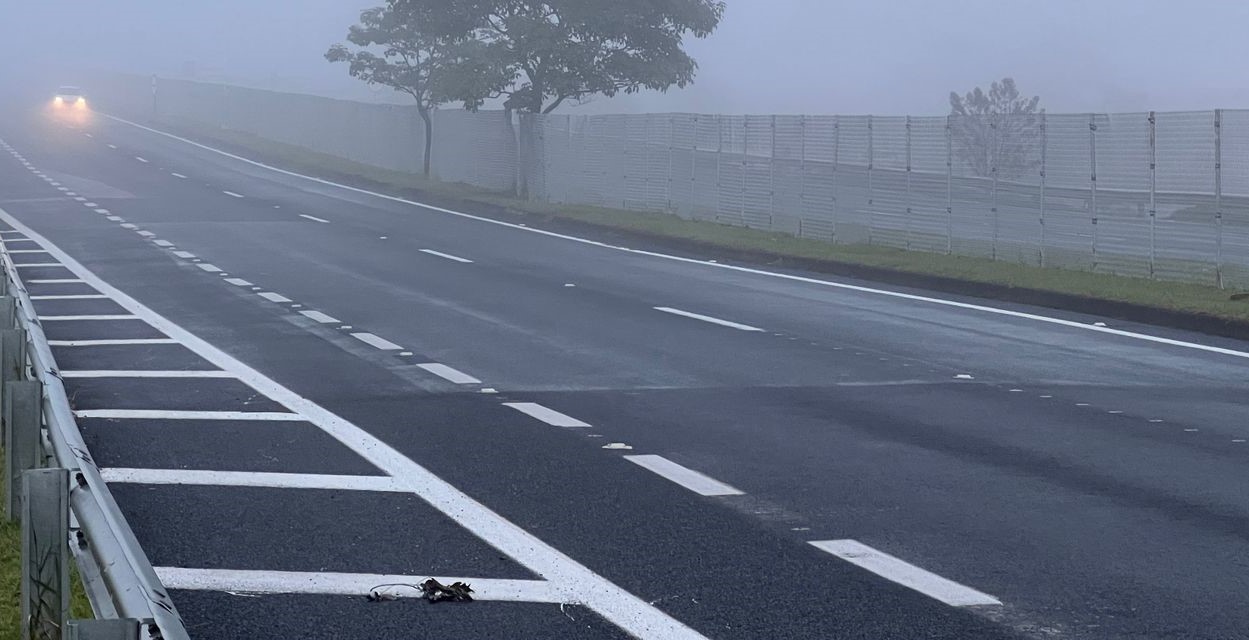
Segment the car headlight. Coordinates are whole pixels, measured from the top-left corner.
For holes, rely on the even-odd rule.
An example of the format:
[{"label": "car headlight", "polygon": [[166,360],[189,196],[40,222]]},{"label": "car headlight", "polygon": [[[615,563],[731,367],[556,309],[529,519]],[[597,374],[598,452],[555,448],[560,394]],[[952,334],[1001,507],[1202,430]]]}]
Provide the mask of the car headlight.
[{"label": "car headlight", "polygon": [[79,96],[75,102],[75,106],[81,109],[87,107],[85,98]]},{"label": "car headlight", "polygon": [[56,96],[54,99],[54,103],[58,104],[59,105],[64,103],[64,98],[61,96]]}]

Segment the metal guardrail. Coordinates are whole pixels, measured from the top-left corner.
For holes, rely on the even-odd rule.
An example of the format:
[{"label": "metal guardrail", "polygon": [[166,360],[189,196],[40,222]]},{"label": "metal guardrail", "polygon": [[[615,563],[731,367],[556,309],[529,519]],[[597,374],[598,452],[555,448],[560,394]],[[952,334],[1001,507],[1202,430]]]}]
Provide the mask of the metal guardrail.
[{"label": "metal guardrail", "polygon": [[[137,634],[116,631],[133,627],[111,623],[92,628],[89,624],[71,624],[64,628],[69,637],[147,638],[165,640],[189,640],[189,635],[171,600],[111,494],[83,440],[50,347],[28,293],[7,250],[0,250],[0,292],[5,298],[4,311],[12,309],[12,326],[21,332],[0,344],[0,361],[6,369],[0,377],[6,387],[20,380],[32,380],[41,384],[41,399],[32,402],[42,411],[40,440],[28,448],[41,449],[38,461],[44,466],[65,469],[68,474],[69,535],[65,544],[76,559],[80,574],[97,620],[137,620]],[[8,472],[10,487],[18,469],[10,468]],[[13,407],[5,407],[5,416],[20,405],[13,403]],[[12,451],[5,451],[12,462]],[[5,401],[11,397],[6,388]]]}]

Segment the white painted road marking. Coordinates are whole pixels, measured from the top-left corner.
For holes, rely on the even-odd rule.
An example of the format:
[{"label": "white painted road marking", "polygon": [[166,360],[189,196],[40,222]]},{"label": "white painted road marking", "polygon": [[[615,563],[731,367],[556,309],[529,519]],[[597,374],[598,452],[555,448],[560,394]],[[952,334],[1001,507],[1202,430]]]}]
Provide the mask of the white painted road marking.
[{"label": "white painted road marking", "polygon": [[65,278],[61,279],[34,279],[26,280],[26,284],[59,284],[82,283],[82,280],[73,278]]},{"label": "white painted road marking", "polygon": [[152,242],[158,246],[166,248],[172,247],[175,245],[171,242],[166,240],[161,239],[157,239]]},{"label": "white painted road marking", "polygon": [[844,283],[715,262],[611,245],[607,243],[483,217],[334,182],[275,167],[162,131],[107,114],[101,114],[112,120],[248,164],[281,174],[381,199],[405,204],[462,218],[602,248],[699,266],[846,290],[1029,320],[1160,344],[1249,359],[1249,352],[1104,327],[1047,316],[981,305]]},{"label": "white painted road marking", "polygon": [[673,462],[659,455],[629,455],[624,458],[662,477],[704,496],[715,496],[744,495],[742,491],[703,474]]},{"label": "white painted road marking", "polygon": [[317,322],[324,324],[337,324],[341,322],[339,320],[321,312],[313,310],[306,310],[299,313]]},{"label": "white painted road marking", "polygon": [[218,379],[235,377],[231,373],[219,370],[72,370],[68,371],[62,370],[60,373],[62,378],[213,378]]},{"label": "white painted road marking", "polygon": [[569,428],[582,428],[591,427],[592,425],[536,403],[528,402],[519,402],[517,403],[504,403],[504,405],[514,409],[553,426]]},{"label": "white painted road marking", "polygon": [[534,574],[548,579],[560,602],[578,602],[632,636],[649,640],[707,640],[704,636],[657,608],[596,573],[490,509],[358,426],[299,395],[146,307],[130,296],[105,282],[64,252],[0,209],[0,219],[44,244],[56,259],[124,308],[142,317],[167,335],[176,337],[181,344],[221,369],[233,372],[250,387],[293,411],[393,478],[404,483],[407,490]]},{"label": "white painted road marking", "polygon": [[60,263],[50,262],[46,262],[44,263],[37,263],[15,264],[14,266],[18,268],[53,267],[61,267]]},{"label": "white painted road marking", "polygon": [[107,148],[113,149],[117,149],[116,145],[110,143],[106,145],[109,147]]},{"label": "white painted road marking", "polygon": [[222,271],[221,269],[212,264],[208,263],[200,263],[195,266],[201,269],[208,272],[213,273],[218,273]]},{"label": "white painted road marking", "polygon": [[[366,597],[381,585],[386,585],[378,591],[395,598],[422,598],[421,590],[407,586],[421,584],[428,576],[377,574],[328,573],[163,567],[155,567],[155,571],[163,586],[168,589],[264,594],[332,595]],[[439,576],[434,578],[445,585],[460,581],[473,585],[473,600],[489,601],[561,604],[573,599],[548,581]]]},{"label": "white painted road marking", "polygon": [[420,252],[461,263],[471,263],[474,261],[438,251],[427,249],[421,249]]},{"label": "white painted road marking", "polygon": [[257,472],[236,472],[204,470],[135,468],[101,468],[101,474],[108,483],[257,487],[388,492],[405,492],[405,487],[394,479],[383,476],[337,475]]},{"label": "white painted road marking", "polygon": [[256,295],[258,295],[272,302],[283,303],[288,303],[292,301],[289,298],[273,292],[263,292]]},{"label": "white painted road marking", "polygon": [[136,231],[138,235],[149,238],[154,237],[156,234],[150,231],[145,230]]},{"label": "white painted road marking", "polygon": [[12,254],[21,254],[44,253],[49,253],[44,249],[24,249],[20,250],[10,250],[6,252]]},{"label": "white painted road marking", "polygon": [[142,163],[148,163],[150,162],[146,159],[142,157],[136,156],[135,159]]},{"label": "white painted road marking", "polygon": [[1002,605],[999,600],[989,595],[934,574],[854,540],[810,541],[813,546],[887,579],[953,606]]},{"label": "white painted road marking", "polygon": [[186,259],[193,259],[196,257],[195,254],[185,251],[178,250],[180,251],[173,251],[172,254],[179,258]]},{"label": "white painted road marking", "polygon": [[129,419],[173,420],[272,421],[306,421],[303,417],[296,413],[272,412],[211,411],[203,410],[142,410],[122,409],[76,410],[75,415],[80,418]]},{"label": "white painted road marking", "polygon": [[116,346],[148,345],[165,344],[179,344],[176,340],[169,338],[148,338],[144,339],[111,339],[89,340],[48,340],[50,346],[71,347]]},{"label": "white painted road marking", "polygon": [[376,348],[383,350],[401,350],[401,346],[368,332],[359,332],[350,334],[357,339]]},{"label": "white painted road marking", "polygon": [[111,315],[80,315],[58,316],[39,316],[40,322],[69,321],[103,321],[126,320],[140,320],[139,316],[130,315],[115,314]]},{"label": "white painted road marking", "polygon": [[118,216],[107,216],[106,219],[110,221],[117,222],[124,222],[124,218],[122,218]]},{"label": "white painted road marking", "polygon": [[120,227],[129,230],[133,230],[137,229],[137,225],[136,225],[132,223],[125,223],[120,225]]},{"label": "white painted road marking", "polygon": [[230,191],[223,191],[224,194],[235,198],[244,198],[244,196],[240,194]]},{"label": "white painted road marking", "polygon": [[744,331],[755,332],[761,332],[763,329],[730,321],[668,307],[654,307],[655,310],[671,314],[703,321]]},{"label": "white painted road marking", "polygon": [[316,222],[329,224],[331,222],[328,220],[309,215],[305,214],[299,214],[300,217]]},{"label": "white painted road marking", "polygon": [[101,294],[72,294],[70,295],[38,295],[30,296],[31,300],[58,300],[105,299],[108,297]]},{"label": "white painted road marking", "polygon": [[250,282],[240,278],[225,278],[224,281],[228,283],[236,286],[245,287],[250,287],[254,285]]},{"label": "white painted road marking", "polygon": [[426,363],[424,364],[419,364],[418,367],[453,383],[458,384],[480,384],[481,380],[446,365],[435,363]]},{"label": "white painted road marking", "polygon": [[95,209],[96,214],[97,213],[106,215],[110,213],[110,210],[103,208],[99,208]]},{"label": "white painted road marking", "polygon": [[187,176],[184,175],[179,173],[173,172],[172,171],[171,175],[176,178],[183,179],[187,179]]}]

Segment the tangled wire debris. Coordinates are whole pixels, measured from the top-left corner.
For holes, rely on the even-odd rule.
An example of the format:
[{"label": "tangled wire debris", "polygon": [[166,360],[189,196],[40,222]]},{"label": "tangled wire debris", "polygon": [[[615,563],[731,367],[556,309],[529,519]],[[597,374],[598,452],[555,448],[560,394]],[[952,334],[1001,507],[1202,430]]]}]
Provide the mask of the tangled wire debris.
[{"label": "tangled wire debris", "polygon": [[434,578],[430,578],[418,585],[403,583],[385,584],[376,586],[371,589],[367,598],[371,602],[381,602],[399,599],[399,594],[382,590],[387,587],[405,587],[419,591],[424,599],[432,603],[444,601],[469,602],[473,600],[471,595],[474,591],[469,584],[458,581],[446,586]]}]

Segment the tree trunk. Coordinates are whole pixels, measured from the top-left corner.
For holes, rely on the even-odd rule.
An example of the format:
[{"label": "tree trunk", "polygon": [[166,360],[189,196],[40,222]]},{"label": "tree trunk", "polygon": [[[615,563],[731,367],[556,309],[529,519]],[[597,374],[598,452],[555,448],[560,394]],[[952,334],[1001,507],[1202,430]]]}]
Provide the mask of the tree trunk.
[{"label": "tree trunk", "polygon": [[423,177],[430,178],[431,174],[432,140],[433,131],[431,114],[429,109],[419,108],[418,111],[423,121],[424,129]]}]

